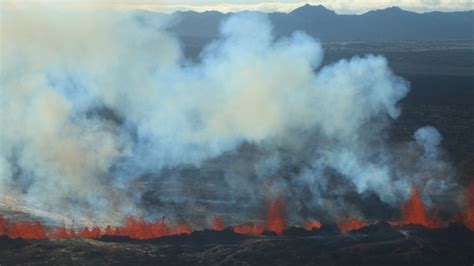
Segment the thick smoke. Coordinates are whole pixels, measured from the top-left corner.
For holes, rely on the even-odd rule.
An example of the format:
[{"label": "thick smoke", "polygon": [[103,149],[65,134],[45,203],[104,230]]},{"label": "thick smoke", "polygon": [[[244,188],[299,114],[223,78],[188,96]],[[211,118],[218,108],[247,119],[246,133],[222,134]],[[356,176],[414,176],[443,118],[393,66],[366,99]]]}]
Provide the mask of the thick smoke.
[{"label": "thick smoke", "polygon": [[68,12],[51,9],[2,11],[1,39],[0,116],[2,126],[0,153],[0,192],[23,202],[25,206],[95,223],[118,223],[127,215],[186,217],[203,216],[226,212],[219,203],[232,205],[225,219],[262,219],[259,211],[271,197],[288,197],[292,219],[310,215],[323,215],[329,219],[340,218],[343,214],[364,215],[344,196],[355,193],[362,198],[374,194],[382,203],[394,206],[408,198],[412,185],[422,186],[425,200],[451,187],[452,171],[439,152],[441,137],[434,127],[424,127],[415,133],[413,142],[392,145],[387,143],[387,130],[391,121],[399,116],[397,102],[408,93],[408,83],[391,72],[384,57],[371,55],[344,60],[321,67],[323,52],[318,41],[302,32],[275,40],[269,20],[262,14],[242,13],[232,16],[222,24],[219,37],[204,48],[197,64],[185,58],[177,39],[166,30],[169,18],[150,13],[87,11]]}]

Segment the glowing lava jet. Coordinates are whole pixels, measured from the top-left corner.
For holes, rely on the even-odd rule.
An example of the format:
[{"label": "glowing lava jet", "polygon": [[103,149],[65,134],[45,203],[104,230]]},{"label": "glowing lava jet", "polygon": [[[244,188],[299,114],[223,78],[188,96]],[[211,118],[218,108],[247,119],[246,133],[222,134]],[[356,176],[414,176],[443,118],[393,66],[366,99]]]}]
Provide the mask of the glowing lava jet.
[{"label": "glowing lava jet", "polygon": [[271,204],[267,214],[267,227],[265,228],[263,226],[256,224],[250,224],[240,225],[233,227],[233,231],[236,233],[248,235],[248,234],[257,235],[262,234],[265,229],[274,233],[281,235],[283,231],[286,227],[286,221],[285,217],[286,207],[287,203],[285,198],[277,198],[271,202]]},{"label": "glowing lava jet", "polygon": [[286,227],[285,215],[284,215],[286,208],[287,203],[285,199],[281,198],[279,198],[272,202],[272,203],[268,213],[268,230],[274,232],[278,234],[282,234],[283,231]]},{"label": "glowing lava jet", "polygon": [[223,231],[225,228],[224,222],[217,216],[214,216],[212,220],[212,229],[216,231]]},{"label": "glowing lava jet", "polygon": [[435,210],[432,216],[428,217],[425,207],[421,198],[418,190],[416,187],[412,187],[412,192],[411,196],[407,202],[401,207],[402,216],[402,220],[398,221],[390,221],[389,223],[393,226],[399,226],[411,224],[420,225],[430,228],[436,228],[440,227],[439,214],[437,210]]}]

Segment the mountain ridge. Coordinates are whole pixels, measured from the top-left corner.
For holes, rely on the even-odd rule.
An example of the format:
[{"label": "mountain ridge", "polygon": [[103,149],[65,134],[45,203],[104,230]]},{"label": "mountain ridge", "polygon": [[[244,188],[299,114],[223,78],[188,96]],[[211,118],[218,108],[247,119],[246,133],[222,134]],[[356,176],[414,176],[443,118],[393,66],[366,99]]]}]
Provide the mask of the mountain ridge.
[{"label": "mountain ridge", "polygon": [[355,40],[394,41],[417,40],[474,40],[474,10],[450,12],[444,12],[436,11],[420,13],[405,10],[395,6],[382,9],[372,10],[362,14],[339,14],[321,5],[312,5],[306,4],[287,13],[278,12],[266,13],[258,11],[241,11],[233,13],[222,13],[218,11],[207,11],[203,12],[189,11],[177,11],[172,14],[178,20],[169,28],[184,39],[196,38],[203,39],[214,39],[218,34],[220,23],[230,15],[245,12],[252,12],[266,14],[272,22],[274,31],[277,36],[289,36],[293,31],[301,30],[314,37],[324,41],[348,41]]}]

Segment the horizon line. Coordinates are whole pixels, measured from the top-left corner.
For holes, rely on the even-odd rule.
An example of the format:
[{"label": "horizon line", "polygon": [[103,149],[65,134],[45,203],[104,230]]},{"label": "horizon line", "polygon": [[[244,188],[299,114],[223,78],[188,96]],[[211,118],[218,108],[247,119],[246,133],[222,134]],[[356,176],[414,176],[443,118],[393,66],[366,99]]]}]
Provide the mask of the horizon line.
[{"label": "horizon line", "polygon": [[[317,7],[321,7],[331,11],[338,15],[362,15],[374,11],[378,11],[393,8],[398,8],[406,12],[411,12],[421,14],[435,12],[449,13],[452,12],[465,12],[474,11],[472,6],[466,9],[462,8],[451,8],[448,10],[442,8],[421,10],[418,8],[408,8],[401,5],[387,5],[370,8],[356,8],[352,10],[354,12],[343,12],[348,9],[339,9],[320,3],[305,2],[289,3],[274,2],[256,3],[244,3],[240,4],[232,3],[206,4],[176,4],[158,3],[155,1],[146,0],[142,1],[118,0],[113,2],[89,0],[89,1],[66,2],[62,0],[7,0],[2,3],[8,8],[35,8],[39,6],[52,7],[87,9],[100,9],[124,11],[147,11],[167,14],[171,14],[177,12],[194,12],[198,13],[213,12],[218,12],[224,14],[243,12],[282,13],[290,13],[305,6]],[[0,9],[2,9],[3,4],[0,4]]]}]

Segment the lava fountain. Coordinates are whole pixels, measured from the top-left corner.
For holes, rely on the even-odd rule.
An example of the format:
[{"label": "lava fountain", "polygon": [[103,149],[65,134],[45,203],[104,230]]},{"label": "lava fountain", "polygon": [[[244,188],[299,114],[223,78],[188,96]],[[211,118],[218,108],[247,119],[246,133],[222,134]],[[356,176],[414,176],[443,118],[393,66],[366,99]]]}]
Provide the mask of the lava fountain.
[{"label": "lava fountain", "polygon": [[388,221],[393,226],[398,226],[412,224],[421,225],[430,228],[436,228],[440,227],[439,211],[436,209],[430,217],[427,214],[426,209],[422,200],[419,192],[417,188],[413,185],[411,195],[407,202],[401,207],[402,219],[399,221]]},{"label": "lava fountain", "polygon": [[273,201],[269,210],[268,215],[268,230],[274,232],[278,234],[282,234],[283,231],[286,227],[285,214],[287,202],[284,198],[277,198],[277,199]]}]

